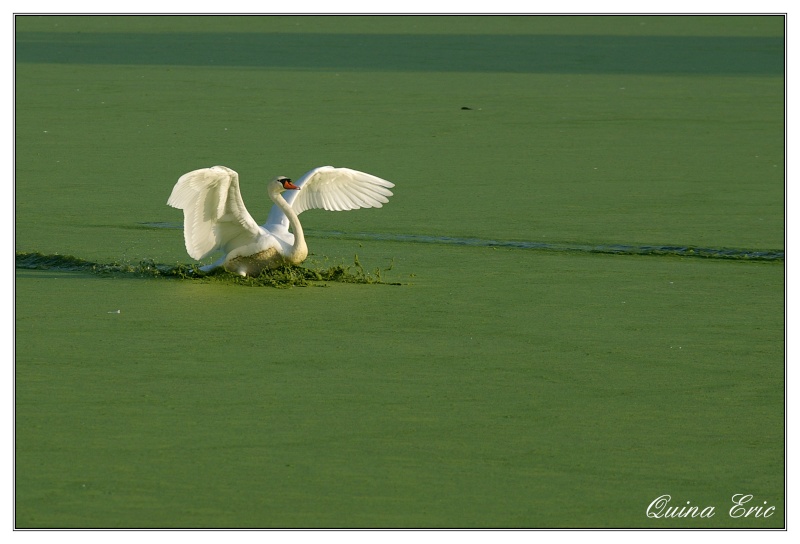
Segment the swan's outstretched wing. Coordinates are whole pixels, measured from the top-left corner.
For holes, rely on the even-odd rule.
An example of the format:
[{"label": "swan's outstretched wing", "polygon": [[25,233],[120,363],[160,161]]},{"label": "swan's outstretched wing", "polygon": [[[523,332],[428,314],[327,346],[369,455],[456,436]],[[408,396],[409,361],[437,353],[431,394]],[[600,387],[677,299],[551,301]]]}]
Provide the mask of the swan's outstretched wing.
[{"label": "swan's outstretched wing", "polygon": [[[381,208],[393,194],[390,190],[395,184],[370,174],[346,168],[335,168],[331,166],[322,166],[309,171],[294,183],[301,190],[283,192],[284,198],[297,215],[309,209],[323,209],[331,211],[340,211],[361,208]],[[278,206],[273,206],[267,220],[267,225],[282,225],[288,228],[288,220],[283,212]]]},{"label": "swan's outstretched wing", "polygon": [[226,252],[231,248],[253,242],[262,232],[245,207],[240,194],[238,175],[235,171],[223,166],[214,167],[196,170],[180,176],[166,204],[184,210],[184,235],[187,252],[193,259],[201,260],[216,250],[222,250]]}]

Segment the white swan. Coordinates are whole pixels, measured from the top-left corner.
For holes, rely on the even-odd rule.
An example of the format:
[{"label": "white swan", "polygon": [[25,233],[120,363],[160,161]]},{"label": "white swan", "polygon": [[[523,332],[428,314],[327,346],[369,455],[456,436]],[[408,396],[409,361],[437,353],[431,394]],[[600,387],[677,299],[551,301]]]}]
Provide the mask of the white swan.
[{"label": "white swan", "polygon": [[[336,211],[375,207],[380,208],[393,193],[389,190],[394,184],[372,175],[347,168],[320,167],[307,172],[295,183],[281,175],[268,183],[267,192],[274,204],[263,226],[259,226],[247,211],[241,197],[237,172],[223,165],[188,172],[179,178],[166,204],[184,210],[184,235],[187,252],[193,259],[201,260],[219,249],[224,255],[213,264],[201,267],[204,272],[219,267],[240,275],[257,275],[267,268],[275,268],[285,264],[298,265],[306,259],[308,251],[298,215],[307,209],[322,209]],[[282,193],[287,190],[291,192],[284,197]]]}]

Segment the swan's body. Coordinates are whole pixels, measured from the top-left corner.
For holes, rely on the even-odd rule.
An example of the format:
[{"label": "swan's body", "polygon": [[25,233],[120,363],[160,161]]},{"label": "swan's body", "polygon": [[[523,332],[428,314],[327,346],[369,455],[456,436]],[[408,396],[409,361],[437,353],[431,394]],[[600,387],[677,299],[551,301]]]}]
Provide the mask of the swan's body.
[{"label": "swan's body", "polygon": [[[218,267],[243,275],[257,275],[263,270],[288,264],[297,266],[307,258],[308,250],[298,215],[308,209],[323,209],[335,211],[374,207],[379,208],[393,195],[389,189],[395,184],[371,175],[350,169],[327,166],[316,168],[305,174],[295,183],[283,176],[273,179],[268,185],[268,194],[274,204],[264,225],[259,226],[245,208],[240,192],[238,174],[231,169],[220,165],[190,172],[180,177],[166,204],[184,210],[184,235],[187,252],[192,258],[200,260],[217,251],[223,251],[223,256],[217,262],[201,268],[206,272]],[[283,192],[290,191],[285,198]]]}]

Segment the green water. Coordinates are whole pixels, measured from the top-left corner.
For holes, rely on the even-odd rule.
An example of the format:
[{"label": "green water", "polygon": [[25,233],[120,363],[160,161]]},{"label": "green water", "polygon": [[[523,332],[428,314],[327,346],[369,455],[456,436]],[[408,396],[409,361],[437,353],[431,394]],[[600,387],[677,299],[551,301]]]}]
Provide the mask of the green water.
[{"label": "green water", "polygon": [[[304,213],[312,270],[353,267],[355,254],[367,272],[379,270],[386,285],[314,281],[288,289],[133,273],[16,269],[15,461],[16,527],[782,527],[784,512],[783,18],[777,17],[400,18],[16,17],[16,250],[101,264],[149,262],[172,268],[190,266],[179,229],[153,227],[181,223],[180,213],[164,204],[177,177],[195,168],[224,163],[240,172],[244,202],[259,222],[269,209],[263,183],[276,175],[298,176],[315,165],[330,164],[368,171],[396,183],[395,196],[382,210]],[[734,248],[776,256],[768,260],[531,250],[534,246]],[[666,493],[675,505],[716,506],[711,519],[653,519],[646,516],[647,505]],[[777,508],[771,518],[732,519],[727,513],[736,492]],[[440,243],[447,238],[515,242],[518,246]]]}]

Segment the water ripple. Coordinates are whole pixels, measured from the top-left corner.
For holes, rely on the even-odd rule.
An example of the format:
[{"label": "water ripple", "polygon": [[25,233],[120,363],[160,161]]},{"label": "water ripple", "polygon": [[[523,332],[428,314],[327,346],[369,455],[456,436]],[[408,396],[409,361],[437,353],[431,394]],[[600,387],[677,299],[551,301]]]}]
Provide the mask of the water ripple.
[{"label": "water ripple", "polygon": [[[455,245],[477,247],[497,247],[513,249],[622,255],[672,256],[738,260],[767,261],[782,261],[784,257],[784,250],[765,249],[711,248],[686,245],[636,245],[571,243],[486,239],[470,237],[462,237],[404,234],[372,233],[350,233],[338,231],[309,231],[307,236],[319,238],[401,242]],[[140,223],[147,228],[160,228],[181,229],[182,225],[172,223]]]},{"label": "water ripple", "polygon": [[595,253],[622,255],[667,255],[724,259],[757,260],[775,261],[784,259],[784,250],[763,250],[724,248],[709,248],[681,245],[643,245],[559,243],[488,239],[461,237],[418,235],[400,234],[348,233],[333,231],[315,231],[312,235],[322,238],[339,238],[359,240],[377,240],[470,246],[477,247],[498,247],[516,249],[568,252]]}]

